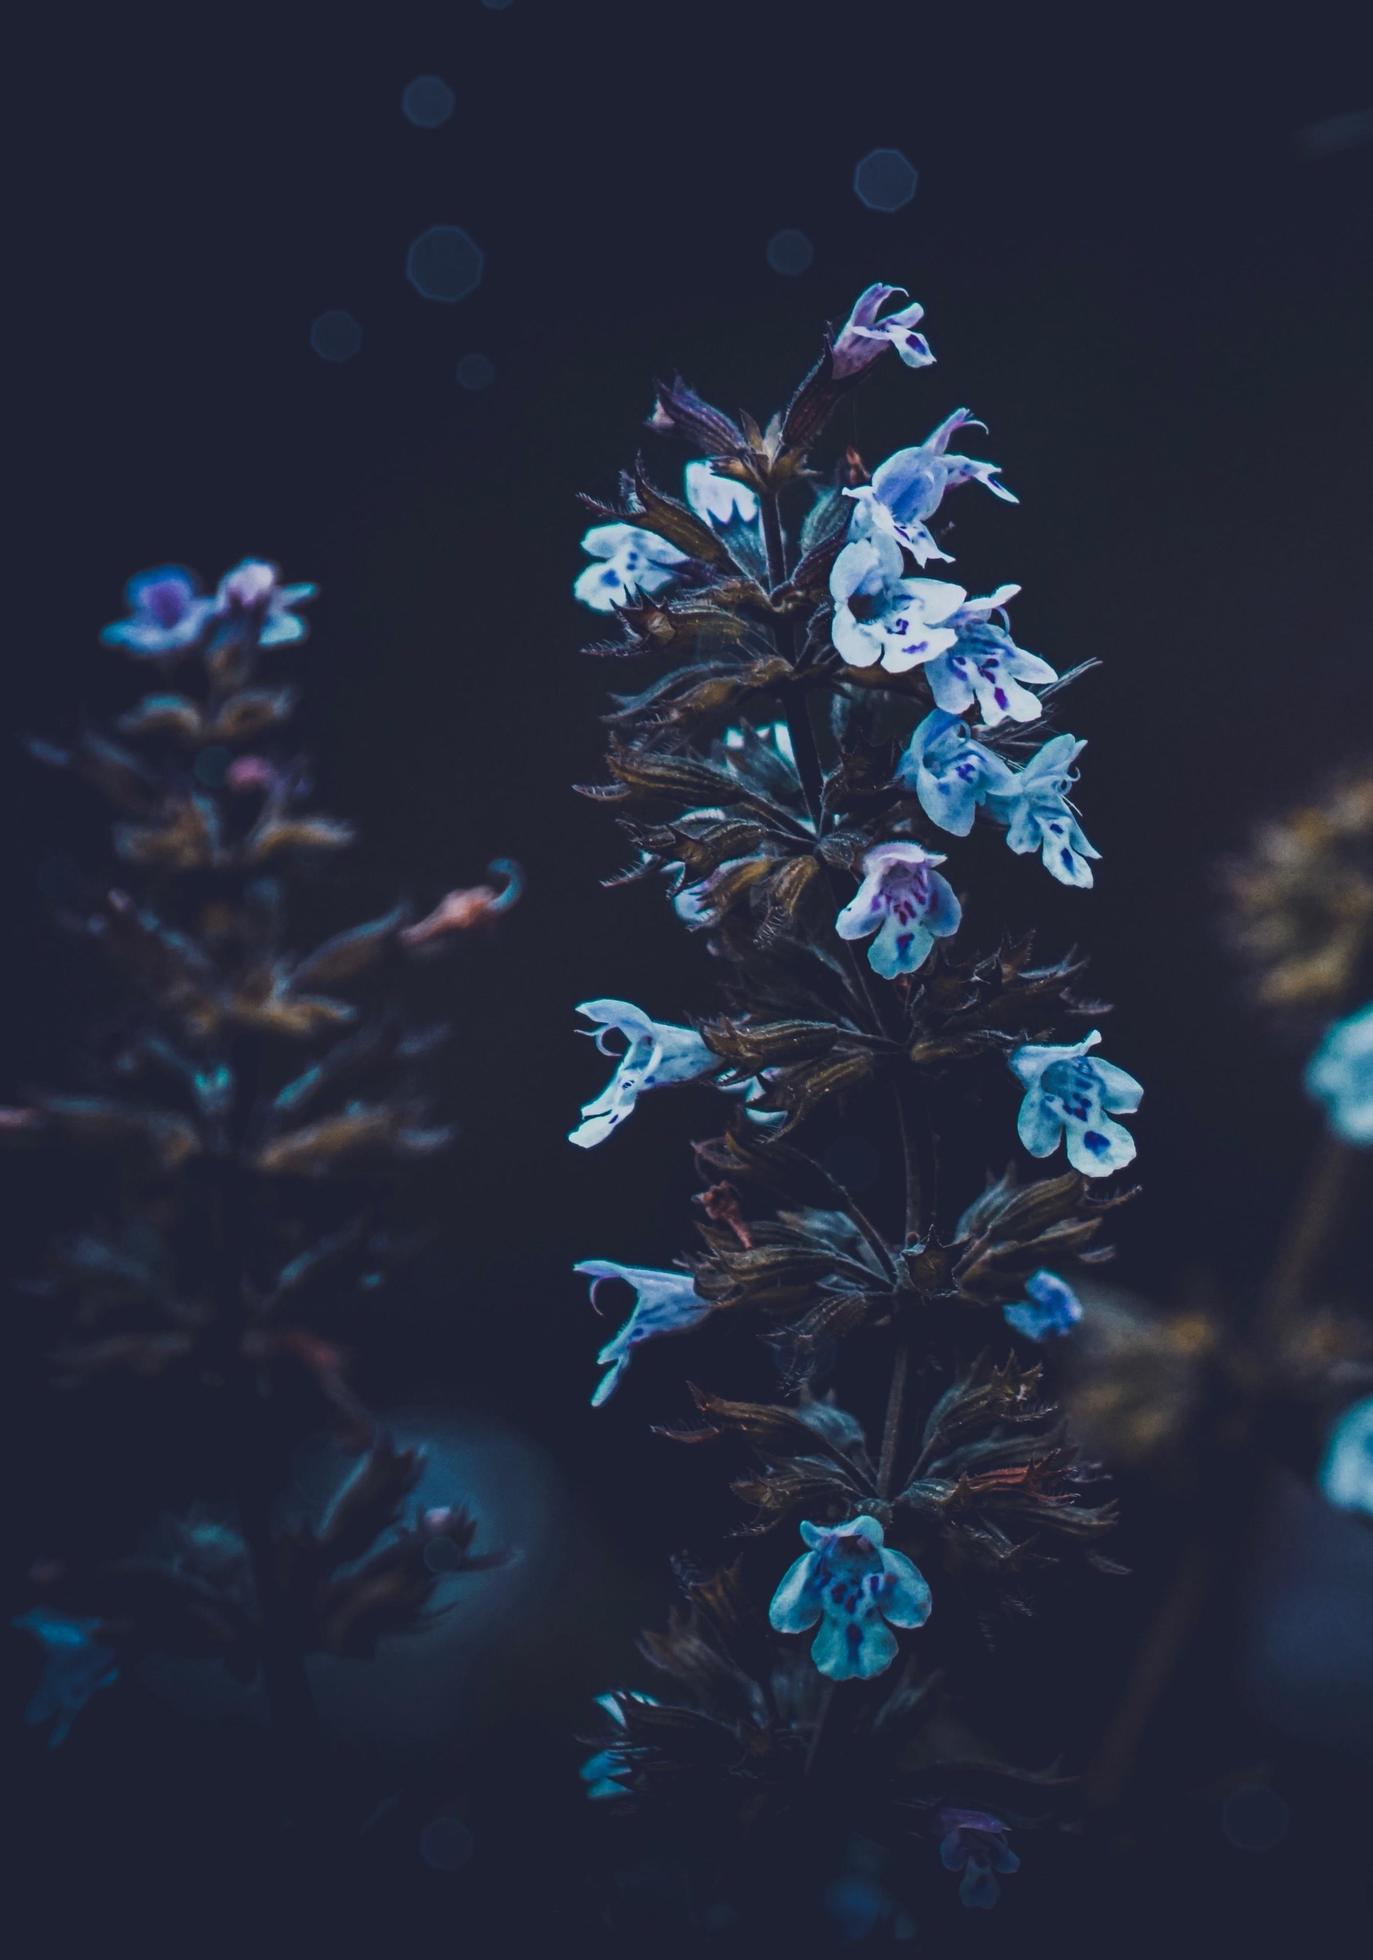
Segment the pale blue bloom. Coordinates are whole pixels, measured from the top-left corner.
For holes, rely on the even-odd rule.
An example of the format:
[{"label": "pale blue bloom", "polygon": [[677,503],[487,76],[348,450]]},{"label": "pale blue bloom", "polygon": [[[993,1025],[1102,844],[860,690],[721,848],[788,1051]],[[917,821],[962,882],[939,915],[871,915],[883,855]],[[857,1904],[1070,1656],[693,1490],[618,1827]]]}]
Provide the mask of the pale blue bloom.
[{"label": "pale blue bloom", "polygon": [[711,1310],[710,1303],[700,1298],[690,1275],[680,1272],[632,1267],[605,1260],[588,1260],[577,1263],[573,1270],[592,1279],[591,1302],[596,1306],[598,1287],[605,1281],[616,1280],[629,1286],[636,1296],[630,1318],[598,1354],[598,1363],[608,1369],[592,1396],[592,1406],[602,1406],[613,1393],[628,1364],[633,1348],[650,1338],[684,1332],[698,1324]]},{"label": "pale blue bloom", "polygon": [[1050,1157],[1064,1138],[1069,1162],[1084,1176],[1104,1176],[1132,1162],[1137,1152],[1133,1136],[1105,1112],[1130,1113],[1138,1109],[1143,1093],[1142,1085],[1125,1071],[1087,1053],[1102,1040],[1095,1029],[1077,1043],[1066,1045],[1023,1045],[1010,1055],[1008,1065],[1026,1088],[1018,1120],[1018,1135],[1027,1152],[1035,1158]]},{"label": "pale blue bloom", "polygon": [[999,756],[970,738],[966,725],[955,714],[936,708],[917,726],[895,770],[895,781],[914,792],[929,819],[955,836],[966,836],[972,828],[975,812],[992,790],[1010,790],[1014,781],[1014,770]]},{"label": "pale blue bloom", "polygon": [[933,867],[945,861],[943,855],[928,853],[912,842],[891,842],[868,850],[863,860],[864,879],[855,897],[839,913],[834,926],[840,938],[851,941],[876,934],[867,956],[874,971],[888,979],[917,970],[928,956],[935,939],[953,934],[961,922],[961,905],[949,884]]},{"label": "pale blue bloom", "polygon": [[845,663],[862,669],[879,663],[887,673],[902,673],[931,660],[955,643],[956,633],[944,623],[967,598],[964,589],[949,582],[906,576],[902,548],[891,535],[876,531],[855,538],[840,551],[830,573],[830,590],[833,603],[832,641]]},{"label": "pale blue bloom", "polygon": [[146,571],[130,579],[124,590],[130,617],[103,628],[101,642],[140,655],[155,656],[179,652],[197,641],[215,610],[215,601],[201,594],[199,580],[185,568],[169,565]]},{"label": "pale blue bloom", "polygon": [[1072,765],[1087,744],[1066,733],[1050,739],[1026,765],[1016,773],[1009,790],[990,792],[986,804],[991,815],[1008,826],[1007,843],[1012,851],[1022,855],[1039,849],[1045,868],[1062,884],[1082,888],[1091,887],[1095,879],[1087,860],[1101,857],[1085,836],[1067,794],[1078,777]]},{"label": "pale blue bloom", "polygon": [[1319,1477],[1320,1488],[1328,1502],[1337,1508],[1373,1514],[1373,1400],[1372,1396],[1353,1404],[1344,1411],[1333,1426]]},{"label": "pale blue bloom", "polygon": [[924,336],[914,330],[923,317],[924,307],[915,301],[879,320],[880,309],[893,297],[905,294],[906,289],[878,283],[869,286],[859,297],[833,345],[832,377],[841,380],[862,372],[878,360],[889,345],[895,347],[902,362],[910,368],[930,366],[935,359]]},{"label": "pale blue bloom", "polygon": [[937,1823],[944,1833],[939,1848],[940,1860],[947,1870],[963,1872],[958,1894],[964,1907],[990,1909],[995,1905],[1001,1892],[997,1875],[1010,1875],[1019,1869],[1020,1859],[1006,1844],[1007,1825],[992,1814],[946,1806],[938,1812]]},{"label": "pale blue bloom", "polygon": [[897,451],[878,468],[869,484],[843,492],[855,500],[854,535],[884,533],[911,551],[921,566],[935,558],[950,562],[949,555],[940,550],[927,526],[947,490],[967,481],[978,481],[1003,500],[1015,503],[1019,500],[995,478],[1000,466],[948,452],[950,436],[965,425],[986,427],[972,420],[969,410],[957,409],[922,443]]},{"label": "pale blue bloom", "polygon": [[597,612],[608,613],[631,604],[642,594],[653,594],[672,581],[673,569],[686,561],[686,555],[666,540],[641,527],[621,522],[592,526],[582,538],[582,546],[596,562],[586,567],[574,582],[574,597]]},{"label": "pale blue bloom", "polygon": [[759,508],[757,495],[750,486],[714,472],[707,461],[692,461],[685,466],[685,492],[687,502],[696,515],[713,525],[728,526],[734,519],[750,525],[757,519]]},{"label": "pale blue bloom", "polygon": [[1038,719],[1042,705],[1023,683],[1044,684],[1058,679],[1056,670],[1041,658],[1017,646],[1007,630],[990,622],[989,614],[1002,608],[1021,588],[1008,583],[983,599],[971,600],[946,622],[956,633],[956,644],[931,663],[925,675],[937,705],[954,714],[965,714],[976,700],[985,727],[992,728],[1007,717],[1020,723]]},{"label": "pale blue bloom", "polygon": [[575,1011],[598,1025],[593,1038],[602,1054],[614,1053],[605,1044],[610,1033],[619,1032],[627,1043],[608,1088],[582,1108],[583,1122],[570,1135],[570,1141],[586,1149],[603,1142],[632,1110],[641,1092],[694,1080],[724,1066],[697,1034],[689,1029],[655,1022],[641,1009],[627,1001],[600,999],[580,1004]]},{"label": "pale blue bloom", "polygon": [[1325,1104],[1330,1127],[1344,1142],[1365,1146],[1373,1144],[1373,1003],[1330,1026],[1307,1069],[1305,1079],[1308,1092]]},{"label": "pale blue bloom", "polygon": [[1003,1318],[1010,1327],[1029,1339],[1038,1342],[1067,1334],[1083,1317],[1083,1309],[1073,1289],[1051,1271],[1040,1269],[1025,1282],[1027,1300],[1004,1305]]},{"label": "pale blue bloom", "polygon": [[308,583],[282,585],[278,567],[265,561],[246,559],[220,580],[215,602],[216,618],[231,624],[246,624],[255,629],[258,644],[265,647],[293,644],[306,638],[306,623],[295,616],[294,608],[315,599],[319,587]]},{"label": "pale blue bloom", "polygon": [[769,1608],[770,1624],[782,1633],[802,1633],[820,1624],[810,1654],[819,1672],[834,1680],[869,1678],[883,1672],[896,1656],[899,1646],[889,1627],[918,1628],[929,1618],[932,1604],[930,1588],[917,1567],[906,1555],[884,1546],[884,1529],[874,1517],[863,1515],[832,1529],[801,1522],[800,1534],[809,1549],[792,1564],[777,1587]]},{"label": "pale blue bloom", "polygon": [[65,1740],[76,1717],[99,1690],[114,1683],[119,1672],[114,1652],[93,1637],[100,1623],[37,1606],[14,1618],[13,1625],[36,1636],[44,1651],[44,1672],[26,1707],[25,1722],[34,1727],[49,1727],[48,1745],[55,1748]]}]

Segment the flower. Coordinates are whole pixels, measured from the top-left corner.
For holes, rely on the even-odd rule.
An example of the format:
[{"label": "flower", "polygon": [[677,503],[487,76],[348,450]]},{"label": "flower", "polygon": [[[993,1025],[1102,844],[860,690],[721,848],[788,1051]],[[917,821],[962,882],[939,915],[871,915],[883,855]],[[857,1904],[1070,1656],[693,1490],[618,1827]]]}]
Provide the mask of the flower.
[{"label": "flower", "polygon": [[916,971],[927,958],[935,938],[950,936],[961,922],[961,906],[950,885],[932,867],[946,861],[941,854],[930,854],[914,843],[894,842],[873,847],[863,858],[864,879],[855,897],[839,913],[834,926],[841,939],[855,940],[877,932],[867,956],[874,971],[886,978]]},{"label": "flower", "polygon": [[1373,1400],[1373,1395],[1353,1404],[1344,1411],[1333,1426],[1319,1478],[1320,1487],[1329,1504],[1341,1509],[1362,1511],[1373,1515]]},{"label": "flower", "polygon": [[1051,1155],[1065,1136],[1068,1161],[1085,1176],[1104,1176],[1132,1162],[1136,1154],[1136,1143],[1128,1131],[1103,1112],[1131,1113],[1139,1107],[1144,1089],[1128,1072],[1086,1053],[1101,1041],[1100,1033],[1094,1030],[1072,1045],[1022,1045],[1011,1054],[1007,1063],[1026,1089],[1017,1124],[1020,1140],[1031,1156],[1042,1159]]},{"label": "flower", "polygon": [[319,587],[308,583],[281,585],[278,567],[265,561],[246,559],[221,579],[215,599],[215,616],[232,624],[248,623],[256,627],[257,645],[266,646],[294,644],[304,639],[308,629],[292,609],[315,598]]},{"label": "flower", "polygon": [[666,540],[641,527],[624,523],[609,523],[591,527],[582,538],[582,547],[596,560],[607,561],[586,566],[574,583],[574,597],[595,611],[605,613],[630,605],[640,593],[652,594],[672,581],[672,568],[686,562],[686,555]]},{"label": "flower", "polygon": [[757,495],[749,486],[714,472],[707,461],[691,461],[685,467],[685,492],[687,501],[692,510],[705,521],[725,527],[735,519],[750,524],[757,519],[759,507]]},{"label": "flower", "polygon": [[965,724],[954,714],[936,708],[919,724],[895,770],[895,781],[914,791],[927,817],[953,835],[966,836],[971,830],[976,809],[993,789],[1010,789],[1014,779],[1013,769],[1000,757],[971,739]]},{"label": "flower", "polygon": [[486,884],[449,891],[427,916],[398,933],[401,943],[409,947],[420,946],[481,924],[506,911],[518,902],[524,887],[524,873],[512,859],[497,859],[488,866],[489,871],[505,880],[501,888]]},{"label": "flower", "polygon": [[26,1724],[39,1727],[51,1725],[48,1740],[51,1748],[65,1740],[77,1715],[101,1688],[111,1685],[119,1675],[115,1653],[94,1638],[99,1622],[36,1607],[14,1618],[13,1625],[36,1636],[44,1651],[44,1672],[28,1703],[25,1714]]},{"label": "flower", "polygon": [[649,1338],[684,1332],[698,1324],[712,1309],[697,1293],[691,1276],[680,1272],[632,1267],[602,1260],[588,1260],[577,1263],[572,1270],[592,1278],[591,1301],[596,1306],[597,1289],[604,1280],[619,1280],[633,1289],[636,1303],[627,1322],[598,1354],[598,1363],[609,1368],[591,1397],[593,1407],[608,1401],[626,1368],[633,1348]]},{"label": "flower", "polygon": [[632,1775],[635,1751],[628,1737],[628,1725],[622,1703],[628,1701],[647,1706],[660,1706],[657,1698],[641,1692],[621,1690],[596,1696],[595,1701],[618,1733],[614,1734],[604,1747],[585,1760],[579,1771],[580,1778],[587,1786],[586,1794],[589,1799],[600,1800],[626,1797],[632,1793],[622,1779]]},{"label": "flower", "polygon": [[1029,1300],[1004,1305],[1003,1318],[1010,1327],[1029,1339],[1038,1342],[1067,1334],[1082,1318],[1083,1308],[1072,1289],[1054,1273],[1043,1269],[1030,1276],[1025,1285]]},{"label": "flower", "polygon": [[593,1038],[603,1055],[615,1052],[605,1046],[608,1033],[618,1031],[628,1042],[612,1080],[602,1094],[582,1107],[583,1122],[570,1135],[570,1141],[585,1149],[601,1143],[632,1110],[641,1091],[691,1081],[722,1065],[695,1031],[654,1021],[636,1005],[615,999],[599,999],[580,1004],[575,1011],[600,1026]]},{"label": "flower", "polygon": [[1005,1836],[1008,1826],[990,1813],[947,1807],[940,1810],[936,1821],[944,1834],[939,1849],[940,1860],[947,1870],[963,1872],[958,1894],[964,1907],[990,1909],[996,1904],[1001,1890],[996,1874],[1007,1875],[1019,1870],[1020,1859],[1007,1845]]},{"label": "flower", "polygon": [[888,344],[895,347],[904,365],[915,368],[931,365],[935,358],[923,336],[914,331],[925,311],[916,301],[878,321],[877,314],[887,301],[907,289],[877,283],[869,286],[857,300],[846,323],[833,343],[832,377],[838,381],[861,373],[878,360]]},{"label": "flower", "polygon": [[840,551],[831,570],[830,590],[834,603],[832,641],[846,663],[859,668],[881,664],[886,672],[901,673],[930,660],[954,644],[956,632],[942,624],[967,598],[963,588],[937,580],[904,576],[902,550],[893,538],[881,532],[855,538]]},{"label": "flower", "polygon": [[1330,1026],[1306,1070],[1305,1081],[1308,1092],[1325,1104],[1331,1129],[1345,1142],[1357,1145],[1373,1145],[1373,1003]]},{"label": "flower", "polygon": [[1066,793],[1078,778],[1071,766],[1086,744],[1067,733],[1050,739],[1016,775],[1009,790],[989,792],[987,806],[992,815],[1008,826],[1007,844],[1019,855],[1039,849],[1046,869],[1062,884],[1088,889],[1094,882],[1088,859],[1099,859],[1100,854],[1086,838]]},{"label": "flower", "polygon": [[910,1629],[924,1624],[931,1612],[931,1590],[917,1567],[903,1554],[884,1546],[884,1529],[874,1517],[863,1515],[830,1530],[802,1521],[799,1531],[808,1548],[786,1571],[768,1607],[771,1626],[783,1633],[801,1633],[820,1623],[810,1654],[818,1670],[832,1680],[869,1678],[886,1670],[899,1650],[889,1625]]},{"label": "flower", "polygon": [[952,713],[963,714],[977,701],[985,727],[992,728],[1008,716],[1019,723],[1036,720],[1042,712],[1038,698],[1027,690],[1023,682],[1047,683],[1058,679],[1056,670],[1038,656],[1016,646],[1008,631],[989,622],[988,616],[1020,591],[1016,584],[1003,585],[984,598],[969,601],[946,622],[956,632],[956,643],[931,663],[926,677],[937,705]]},{"label": "flower", "polygon": [[950,436],[965,424],[976,426],[967,409],[956,410],[921,444],[897,451],[877,469],[870,484],[844,490],[856,503],[854,529],[857,536],[883,532],[911,551],[921,566],[933,559],[949,560],[949,555],[940,550],[925,522],[936,511],[946,490],[966,481],[979,481],[1004,501],[1019,501],[1005,486],[993,480],[1000,466],[946,452]]},{"label": "flower", "polygon": [[137,655],[155,656],[178,652],[195,643],[213,613],[215,602],[201,594],[199,580],[187,569],[169,565],[142,572],[129,580],[124,591],[130,617],[105,627],[100,636],[102,644],[120,647]]}]

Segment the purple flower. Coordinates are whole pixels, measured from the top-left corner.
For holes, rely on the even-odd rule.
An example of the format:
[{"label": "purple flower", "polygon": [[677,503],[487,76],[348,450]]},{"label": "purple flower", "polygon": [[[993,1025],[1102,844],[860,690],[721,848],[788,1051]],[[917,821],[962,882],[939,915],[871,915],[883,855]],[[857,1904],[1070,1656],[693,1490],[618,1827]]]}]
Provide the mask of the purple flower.
[{"label": "purple flower", "polygon": [[1082,1319],[1083,1309],[1074,1291],[1059,1276],[1042,1268],[1024,1284],[1028,1300],[1003,1306],[1003,1318],[1008,1325],[1028,1339],[1038,1342],[1065,1335]]},{"label": "purple flower", "polygon": [[308,630],[304,622],[295,616],[294,609],[317,596],[318,587],[309,583],[281,585],[279,568],[265,561],[246,559],[220,580],[215,603],[216,616],[227,624],[255,629],[257,645],[266,646],[294,644],[304,639]]},{"label": "purple flower", "polygon": [[955,643],[930,664],[926,677],[937,705],[950,713],[963,714],[977,701],[985,727],[992,728],[1008,717],[1018,722],[1031,722],[1042,714],[1040,701],[1023,683],[1030,682],[1041,685],[1058,679],[1056,670],[1043,659],[1016,645],[1008,631],[990,621],[989,614],[1003,608],[1021,589],[1008,583],[984,598],[970,600],[946,621],[956,634]]},{"label": "purple flower", "polygon": [[887,346],[894,346],[904,364],[915,369],[932,364],[935,358],[922,334],[913,331],[923,317],[924,307],[914,302],[880,320],[876,317],[888,300],[899,294],[904,295],[906,289],[878,283],[868,287],[858,298],[848,319],[833,345],[833,378],[844,379],[863,372],[879,359]]},{"label": "purple flower", "polygon": [[838,914],[834,927],[841,938],[852,941],[876,934],[868,953],[870,967],[885,979],[916,971],[928,956],[935,939],[955,933],[961,921],[961,905],[947,881],[932,867],[945,861],[943,855],[927,853],[915,843],[893,842],[874,847],[863,858],[864,879],[854,899]]},{"label": "purple flower", "polygon": [[884,533],[910,551],[922,566],[934,558],[950,562],[949,555],[940,550],[926,525],[948,489],[969,481],[978,481],[1003,500],[1015,503],[1019,500],[995,479],[999,466],[947,451],[951,436],[965,425],[977,426],[967,409],[956,410],[921,443],[898,451],[877,468],[870,484],[843,492],[855,501],[854,536]]},{"label": "purple flower", "polygon": [[591,1302],[596,1306],[598,1287],[607,1280],[619,1281],[634,1289],[635,1305],[627,1322],[601,1350],[597,1358],[608,1369],[592,1396],[592,1406],[601,1406],[610,1398],[627,1366],[633,1348],[650,1338],[684,1332],[698,1324],[711,1310],[710,1303],[700,1298],[690,1274],[624,1266],[612,1261],[588,1260],[575,1264],[573,1271],[591,1278]]},{"label": "purple flower", "polygon": [[915,792],[927,817],[953,835],[966,836],[972,828],[976,809],[993,790],[1010,790],[1015,773],[1001,757],[972,740],[964,723],[953,714],[936,708],[917,726],[895,770],[894,781]]},{"label": "purple flower", "polygon": [[1001,1894],[998,1875],[1010,1875],[1019,1869],[1020,1859],[1006,1844],[1007,1825],[990,1813],[949,1807],[940,1810],[936,1820],[943,1834],[939,1849],[940,1862],[949,1870],[963,1873],[958,1893],[964,1907],[991,1909]]},{"label": "purple flower", "polygon": [[120,647],[136,655],[153,656],[177,653],[196,643],[215,610],[215,602],[201,594],[199,578],[184,568],[169,565],[143,572],[130,579],[124,590],[130,617],[105,627],[100,635],[103,644]]},{"label": "purple flower", "polygon": [[771,1625],[782,1633],[800,1633],[820,1625],[810,1652],[817,1669],[833,1681],[872,1677],[884,1671],[896,1656],[899,1646],[889,1627],[914,1628],[926,1623],[932,1608],[930,1587],[909,1557],[885,1546],[883,1526],[872,1516],[861,1515],[844,1525],[827,1529],[803,1521],[799,1532],[809,1549],[790,1566],[776,1589],[768,1611]]}]

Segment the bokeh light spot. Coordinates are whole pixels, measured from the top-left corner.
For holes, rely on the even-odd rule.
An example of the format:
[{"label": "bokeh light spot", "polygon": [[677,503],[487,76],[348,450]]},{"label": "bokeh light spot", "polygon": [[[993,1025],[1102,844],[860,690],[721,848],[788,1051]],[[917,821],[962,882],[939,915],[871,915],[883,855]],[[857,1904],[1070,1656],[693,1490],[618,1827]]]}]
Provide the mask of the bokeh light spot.
[{"label": "bokeh light spot", "polygon": [[327,361],[341,363],[353,358],[362,347],[362,330],[354,315],[343,309],[330,309],[319,315],[312,324],[309,337],[311,347],[316,354]]},{"label": "bokeh light spot", "polygon": [[406,269],[409,280],[422,297],[453,304],[468,296],[480,283],[484,266],[484,254],[466,231],[457,226],[442,225],[431,227],[414,240],[407,254]]},{"label": "bokeh light spot", "polygon": [[1286,1803],[1270,1789],[1259,1785],[1238,1787],[1228,1794],[1222,1807],[1221,1824],[1225,1837],[1238,1848],[1255,1852],[1273,1850],[1287,1834],[1291,1814]]},{"label": "bokeh light spot", "polygon": [[856,166],[853,180],[854,190],[860,201],[875,211],[892,212],[902,208],[914,198],[919,175],[907,157],[898,149],[888,147],[872,150]]},{"label": "bokeh light spot", "polygon": [[491,385],[495,375],[495,369],[489,358],[479,353],[471,353],[462,357],[456,365],[456,378],[459,386],[468,391],[482,390]]},{"label": "bokeh light spot", "polygon": [[473,1855],[475,1841],[472,1832],[459,1817],[439,1816],[430,1820],[420,1833],[419,1844],[420,1857],[432,1870],[454,1872],[464,1868]]},{"label": "bokeh light spot", "polygon": [[414,78],[406,87],[402,96],[402,111],[407,120],[417,127],[425,129],[437,128],[449,120],[455,109],[455,95],[449,85],[439,76],[423,75]]},{"label": "bokeh light spot", "polygon": [[812,242],[805,233],[795,228],[786,228],[774,233],[767,245],[767,262],[773,270],[785,276],[796,276],[808,270],[814,261],[815,254]]}]

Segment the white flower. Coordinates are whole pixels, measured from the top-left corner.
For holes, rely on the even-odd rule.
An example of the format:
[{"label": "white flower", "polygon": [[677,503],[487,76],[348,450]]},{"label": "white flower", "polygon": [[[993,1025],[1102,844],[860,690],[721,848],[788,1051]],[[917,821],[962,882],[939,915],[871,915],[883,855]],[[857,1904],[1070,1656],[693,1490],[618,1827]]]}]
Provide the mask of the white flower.
[{"label": "white flower", "polygon": [[993,790],[1011,790],[1015,772],[1002,758],[973,740],[958,716],[936,708],[917,726],[895,770],[894,780],[915,792],[927,817],[953,835],[966,836],[971,830],[976,809]]},{"label": "white flower", "polygon": [[1373,1002],[1354,1014],[1331,1025],[1307,1068],[1305,1080],[1308,1092],[1325,1104],[1329,1123],[1335,1134],[1347,1143],[1366,1146],[1373,1144]]},{"label": "white flower", "polygon": [[886,672],[901,673],[929,661],[955,643],[956,633],[946,623],[968,597],[963,587],[937,580],[905,576],[901,548],[891,536],[877,532],[850,541],[839,553],[831,571],[830,590],[834,605],[832,639],[845,663],[864,668],[880,663]]},{"label": "white flower", "polygon": [[1041,658],[1017,646],[1007,630],[991,622],[987,615],[1001,608],[1021,590],[1016,584],[1002,585],[987,597],[968,601],[947,623],[955,630],[956,643],[930,665],[926,677],[937,705],[953,714],[965,714],[976,699],[985,726],[991,729],[1007,717],[1021,723],[1039,718],[1042,704],[1022,683],[1043,684],[1057,680],[1057,671]]},{"label": "white flower", "polygon": [[1320,1487],[1328,1502],[1337,1508],[1360,1511],[1373,1515],[1373,1397],[1368,1397],[1346,1408],[1332,1428],[1326,1453],[1319,1477]]},{"label": "white flower", "polygon": [[582,1108],[582,1123],[570,1135],[570,1142],[587,1149],[603,1142],[632,1110],[641,1092],[694,1080],[724,1066],[693,1030],[655,1022],[636,1005],[615,999],[599,999],[580,1004],[575,1011],[599,1026],[593,1038],[602,1054],[612,1054],[605,1041],[613,1031],[622,1034],[627,1042],[615,1073],[605,1090]]},{"label": "white flower", "polygon": [[689,506],[703,520],[725,527],[736,518],[743,523],[752,523],[757,519],[759,507],[757,495],[751,487],[714,472],[708,462],[692,461],[685,466],[685,494]]},{"label": "white flower", "polygon": [[1083,888],[1091,887],[1094,881],[1088,859],[1099,859],[1100,854],[1085,837],[1067,793],[1078,778],[1071,766],[1086,744],[1066,733],[1050,739],[1022,769],[1016,772],[1009,788],[989,790],[985,806],[997,820],[1008,825],[1007,844],[1014,853],[1023,854],[1039,849],[1045,868],[1062,884]]},{"label": "white flower", "polygon": [[699,1323],[712,1309],[697,1293],[692,1278],[686,1273],[632,1267],[605,1260],[589,1260],[576,1263],[573,1271],[592,1278],[591,1299],[595,1306],[598,1286],[609,1279],[623,1282],[633,1289],[636,1301],[629,1318],[599,1353],[597,1361],[608,1369],[591,1397],[593,1407],[604,1404],[616,1388],[635,1346],[650,1338],[684,1332]]},{"label": "white flower", "polygon": [[652,594],[671,582],[674,567],[686,562],[686,554],[648,529],[625,523],[614,522],[591,527],[584,535],[581,546],[598,562],[585,567],[574,583],[574,597],[597,612],[608,613],[631,604],[640,593]]},{"label": "white flower", "polygon": [[944,877],[931,868],[945,861],[942,855],[930,854],[914,843],[892,842],[872,848],[863,859],[864,880],[853,900],[840,911],[834,926],[840,938],[851,941],[876,933],[868,954],[869,964],[881,977],[891,978],[917,970],[928,956],[935,938],[954,934],[962,918],[959,901]]},{"label": "white flower", "polygon": [[1142,1085],[1125,1071],[1087,1053],[1102,1040],[1094,1030],[1077,1043],[1065,1045],[1023,1045],[1011,1054],[1007,1063],[1026,1089],[1018,1120],[1018,1134],[1025,1149],[1035,1158],[1048,1158],[1065,1138],[1068,1161],[1084,1176],[1104,1176],[1134,1161],[1136,1144],[1129,1132],[1104,1112],[1130,1113],[1138,1109],[1143,1093]]},{"label": "white flower", "polygon": [[940,550],[925,522],[936,511],[946,490],[967,481],[978,481],[1003,500],[1015,503],[1019,500],[995,479],[999,466],[946,451],[951,435],[964,425],[973,424],[969,410],[957,409],[921,444],[902,449],[880,465],[870,484],[843,492],[856,501],[854,528],[856,535],[883,532],[911,551],[922,566],[934,558],[949,562],[949,555]]}]

